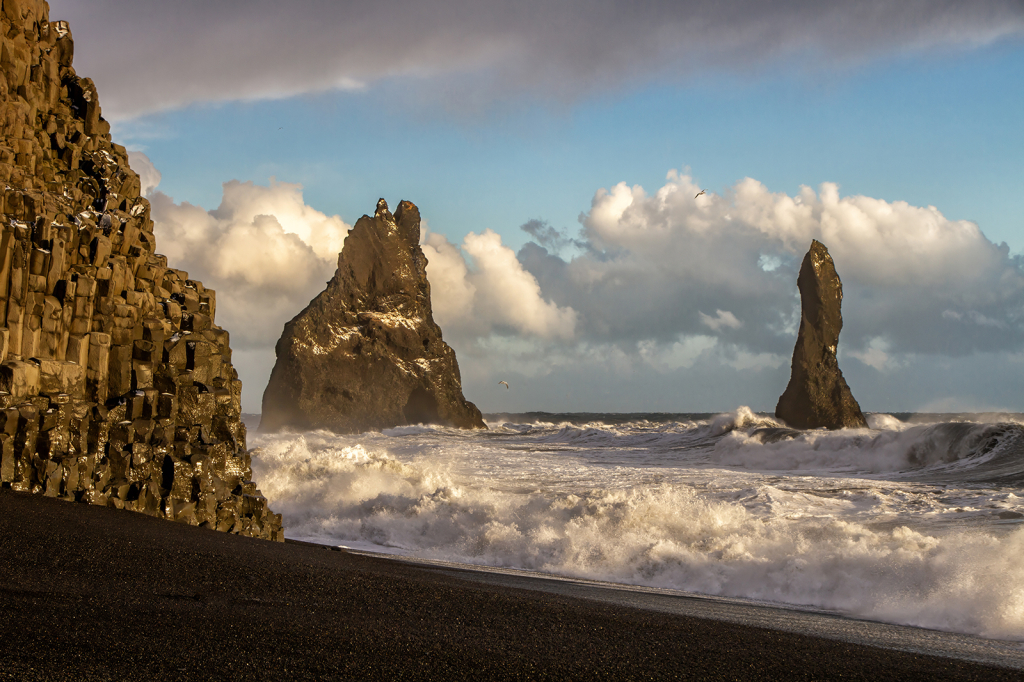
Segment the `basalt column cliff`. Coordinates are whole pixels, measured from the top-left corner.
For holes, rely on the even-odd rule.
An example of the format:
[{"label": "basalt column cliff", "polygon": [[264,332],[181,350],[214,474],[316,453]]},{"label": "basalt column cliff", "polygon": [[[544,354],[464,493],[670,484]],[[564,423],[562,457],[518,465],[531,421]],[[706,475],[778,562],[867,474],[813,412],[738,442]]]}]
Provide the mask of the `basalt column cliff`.
[{"label": "basalt column cliff", "polygon": [[440,328],[433,322],[425,257],[419,245],[420,218],[417,206],[403,200],[393,216],[382,198],[373,217],[363,215],[346,238],[336,273],[324,291],[287,325],[276,347],[277,360],[263,398],[261,431],[325,428],[344,434],[418,423],[433,423],[465,428],[485,428],[480,411],[463,397],[459,369],[453,350],[442,340]]},{"label": "basalt column cliff", "polygon": [[281,518],[270,511],[253,483],[240,414],[240,383],[231,363],[228,333],[214,324],[215,294],[156,254],[149,202],[140,196],[140,178],[129,168],[125,148],[111,142],[92,81],[78,77],[72,67],[73,43],[66,22],[48,22],[49,6],[40,0],[3,0],[0,25],[0,348],[0,483],[13,489],[122,508],[244,535],[281,539]]},{"label": "basalt column cliff", "polygon": [[841,315],[842,285],[829,252],[823,244],[814,240],[802,263],[798,278],[798,286],[801,296],[801,321],[793,356],[791,380],[776,407],[776,416],[795,428],[825,428],[866,427],[866,421],[839,368],[836,355],[839,336],[843,324]]}]

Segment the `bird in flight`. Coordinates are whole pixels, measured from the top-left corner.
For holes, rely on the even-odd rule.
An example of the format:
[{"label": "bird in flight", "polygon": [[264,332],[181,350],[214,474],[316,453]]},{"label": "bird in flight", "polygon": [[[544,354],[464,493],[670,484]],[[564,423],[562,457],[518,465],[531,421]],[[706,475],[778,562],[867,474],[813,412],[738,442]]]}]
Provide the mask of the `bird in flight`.
[{"label": "bird in flight", "polygon": [[503,385],[502,384],[506,387],[507,391],[509,388],[509,384],[505,381],[498,381],[499,385]]},{"label": "bird in flight", "polygon": [[706,191],[705,189],[701,189],[701,191],[695,195],[695,199],[702,195],[704,195]]}]

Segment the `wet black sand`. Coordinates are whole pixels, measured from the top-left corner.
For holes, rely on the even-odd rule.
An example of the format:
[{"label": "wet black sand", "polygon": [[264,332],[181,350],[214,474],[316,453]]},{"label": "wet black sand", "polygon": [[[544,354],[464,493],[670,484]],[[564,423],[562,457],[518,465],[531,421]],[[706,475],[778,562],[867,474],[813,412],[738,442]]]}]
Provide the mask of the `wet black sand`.
[{"label": "wet black sand", "polygon": [[457,572],[298,544],[252,540],[184,526],[132,513],[80,505],[0,489],[0,679],[34,680],[339,679],[724,679],[1019,680],[1020,671],[610,603],[515,586],[529,581],[473,580]]}]

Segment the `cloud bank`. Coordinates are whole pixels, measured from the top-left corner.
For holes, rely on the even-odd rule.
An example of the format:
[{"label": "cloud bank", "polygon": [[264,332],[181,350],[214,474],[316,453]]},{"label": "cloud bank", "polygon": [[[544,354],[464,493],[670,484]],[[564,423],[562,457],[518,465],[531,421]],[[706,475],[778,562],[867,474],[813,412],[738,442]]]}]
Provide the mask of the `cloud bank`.
[{"label": "cloud bank", "polygon": [[[457,244],[424,226],[422,238],[435,318],[458,353],[467,395],[487,409],[716,410],[747,404],[770,410],[787,380],[799,313],[796,279],[800,263],[813,238],[828,245],[844,285],[844,327],[840,349],[841,364],[866,409],[913,408],[928,404],[1001,404],[989,387],[1015,383],[1024,362],[1024,263],[1004,245],[991,243],[973,222],[947,220],[937,209],[859,196],[842,196],[835,184],[801,188],[795,196],[772,192],[756,180],[744,178],[723,195],[694,196],[700,188],[688,174],[672,170],[654,193],[623,183],[597,191],[574,236],[533,220],[522,228],[535,239],[515,253],[485,224]],[[240,373],[246,382],[246,410],[256,410],[273,361],[273,347],[286,321],[302,309],[332,275],[349,224],[305,205],[300,185],[272,182],[267,186],[230,181],[218,209],[208,211],[154,192],[151,196],[159,246],[171,262],[218,291],[218,322],[231,331]],[[499,399],[488,392],[502,378],[518,388]]]},{"label": "cloud bank", "polygon": [[481,234],[470,233],[464,240],[461,251],[440,234],[428,233],[422,246],[428,261],[428,277],[431,284],[432,305],[437,323],[454,336],[477,338],[496,333],[502,333],[548,340],[572,341],[575,333],[576,313],[569,307],[559,307],[544,298],[536,278],[524,270],[511,249],[503,245],[499,235],[488,229]]},{"label": "cloud bank", "polygon": [[[328,216],[305,204],[301,185],[272,181],[266,186],[234,180],[224,183],[221,205],[209,211],[185,202],[178,203],[160,191],[149,191],[158,247],[172,266],[182,269],[218,293],[217,323],[230,331],[236,366],[243,378],[246,410],[257,411],[274,359],[274,347],[286,323],[320,293],[336,270],[338,255],[351,226],[338,216]],[[572,342],[577,317],[572,309],[558,307],[543,298],[536,279],[523,269],[512,250],[502,245],[500,237],[490,230],[466,236],[461,250],[440,235],[423,230],[423,249],[428,258],[434,316],[448,334],[464,339],[485,338],[492,334],[520,335],[527,340]],[[133,160],[143,172],[159,174],[143,153],[133,152]]]},{"label": "cloud bank", "polygon": [[[694,197],[700,188],[689,175],[673,171],[654,193],[624,183],[597,191],[576,237],[530,222],[522,228],[535,239],[486,275],[500,283],[500,273],[524,272],[536,279],[532,299],[573,319],[559,334],[539,333],[544,326],[496,322],[507,308],[474,284],[484,271],[471,265],[477,236],[468,236],[461,252],[435,235],[429,238],[446,257],[432,259],[427,274],[446,279],[433,295],[443,329],[471,371],[462,372],[473,389],[484,392],[501,377],[535,387],[534,404],[519,403],[518,409],[568,409],[566,401],[580,400],[579,409],[723,409],[748,402],[770,410],[787,380],[799,313],[796,274],[812,238],[828,245],[844,284],[844,328],[839,355],[845,372],[866,387],[867,409],[912,409],[930,404],[998,405],[1013,388],[977,362],[982,357],[1018,377],[1024,340],[1024,262],[1004,245],[991,243],[973,222],[948,220],[937,209],[859,196],[841,196],[835,184],[803,188],[794,196],[773,192],[749,177],[738,182],[725,194]],[[503,249],[495,236],[489,237],[493,249]]]},{"label": "cloud bank", "polygon": [[745,73],[783,62],[824,66],[847,65],[892,55],[951,48],[971,48],[1024,34],[1024,9],[1018,0],[981,0],[969,4],[942,0],[861,0],[839,3],[808,3],[801,0],[644,3],[592,0],[497,2],[482,3],[469,0],[383,0],[374,3],[249,0],[159,2],[155,0],[51,0],[51,18],[69,20],[78,44],[75,67],[98,82],[106,116],[117,119],[204,102],[288,97],[302,93],[361,88],[387,79],[408,78],[463,108],[527,94],[545,100],[565,101],[604,91],[681,78],[707,69]]},{"label": "cloud bank", "polygon": [[328,216],[305,205],[300,185],[273,181],[266,187],[232,180],[223,184],[223,198],[219,207],[211,212],[183,201],[180,205],[159,191],[150,195],[158,247],[172,266],[185,270],[218,293],[217,323],[231,332],[233,348],[246,350],[273,348],[285,324],[325,287],[337,267],[337,256],[350,226],[337,216]]},{"label": "cloud bank", "polygon": [[622,183],[596,193],[589,212],[583,216],[581,237],[588,250],[567,261],[536,244],[526,244],[518,258],[557,305],[569,306],[579,314],[582,336],[609,342],[670,341],[680,334],[712,334],[753,352],[789,352],[798,304],[794,283],[801,259],[814,238],[828,245],[844,283],[845,346],[849,348],[873,348],[876,356],[883,352],[939,354],[953,357],[975,352],[1018,349],[1024,339],[1024,274],[1020,257],[1010,255],[1007,245],[991,243],[973,222],[948,220],[935,207],[919,207],[862,196],[841,197],[837,185],[824,182],[817,191],[804,186],[796,196],[772,192],[750,177],[735,184],[725,196],[710,194],[694,198],[699,189],[690,176],[672,171],[665,185],[649,196],[643,188]]}]

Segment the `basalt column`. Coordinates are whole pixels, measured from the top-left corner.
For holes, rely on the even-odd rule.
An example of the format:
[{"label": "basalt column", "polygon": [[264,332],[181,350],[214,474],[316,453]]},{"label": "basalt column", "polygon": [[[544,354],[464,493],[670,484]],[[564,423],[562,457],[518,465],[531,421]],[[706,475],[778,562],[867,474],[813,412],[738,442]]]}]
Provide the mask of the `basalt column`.
[{"label": "basalt column", "polygon": [[48,4],[40,0],[3,0],[0,21],[0,484],[16,490],[130,510],[233,533],[282,540],[280,516],[271,512],[253,482],[240,413],[241,384],[232,365],[228,332],[215,325],[216,294],[157,254],[149,202],[140,195],[140,178],[129,166],[125,148],[112,142],[93,81],[78,76],[72,65],[74,46],[67,22],[50,22]]}]

